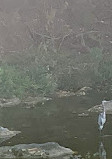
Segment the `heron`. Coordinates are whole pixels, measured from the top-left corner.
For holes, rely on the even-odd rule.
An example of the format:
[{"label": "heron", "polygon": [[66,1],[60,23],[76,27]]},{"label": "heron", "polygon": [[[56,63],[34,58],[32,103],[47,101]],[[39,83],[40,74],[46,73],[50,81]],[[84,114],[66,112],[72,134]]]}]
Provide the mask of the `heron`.
[{"label": "heron", "polygon": [[103,100],[105,101],[102,101],[102,103],[103,111],[99,114],[98,118],[99,130],[101,131],[103,128],[106,121],[106,115],[105,108],[104,104],[108,101]]}]

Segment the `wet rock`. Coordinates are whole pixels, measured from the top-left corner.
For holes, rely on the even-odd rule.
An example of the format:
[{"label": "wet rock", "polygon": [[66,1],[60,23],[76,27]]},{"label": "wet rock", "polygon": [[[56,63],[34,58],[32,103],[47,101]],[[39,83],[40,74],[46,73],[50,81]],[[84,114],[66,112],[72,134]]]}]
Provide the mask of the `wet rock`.
[{"label": "wet rock", "polygon": [[0,127],[0,143],[2,143],[2,142],[7,140],[13,137],[14,136],[15,136],[21,132],[19,131],[11,131],[6,128]]},{"label": "wet rock", "polygon": [[49,158],[62,159],[67,158],[65,159],[70,159],[74,152],[70,149],[69,148],[65,148],[61,146],[57,143],[51,142],[43,144],[23,144],[12,146],[13,147],[8,146],[0,147],[0,159],[1,157],[4,158],[8,158],[10,155],[10,158],[16,158],[20,157],[25,158],[35,158],[39,159],[44,158]]}]

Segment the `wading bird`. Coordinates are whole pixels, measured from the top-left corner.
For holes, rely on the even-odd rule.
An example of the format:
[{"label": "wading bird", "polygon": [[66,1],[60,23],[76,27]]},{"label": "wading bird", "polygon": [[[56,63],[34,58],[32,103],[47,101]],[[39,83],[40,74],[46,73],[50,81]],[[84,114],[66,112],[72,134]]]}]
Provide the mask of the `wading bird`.
[{"label": "wading bird", "polygon": [[105,101],[102,101],[102,103],[103,111],[99,114],[98,118],[99,130],[101,131],[102,130],[104,125],[106,121],[106,115],[105,108],[104,104],[108,101],[103,100]]}]

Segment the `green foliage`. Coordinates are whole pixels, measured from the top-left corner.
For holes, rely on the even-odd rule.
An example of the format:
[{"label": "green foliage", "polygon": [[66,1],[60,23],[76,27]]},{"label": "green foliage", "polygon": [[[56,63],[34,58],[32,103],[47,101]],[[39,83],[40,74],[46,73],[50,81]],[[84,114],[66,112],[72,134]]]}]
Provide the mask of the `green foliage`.
[{"label": "green foliage", "polygon": [[30,96],[45,95],[51,94],[55,91],[58,86],[59,89],[66,90],[75,90],[82,87],[86,86],[90,86],[102,83],[103,81],[108,80],[112,77],[112,56],[109,55],[109,57],[105,56],[100,48],[91,48],[90,53],[80,54],[76,53],[74,54],[70,54],[63,52],[57,52],[49,41],[42,43],[41,44],[38,48],[35,47],[30,49],[26,54],[24,53],[22,57],[21,55],[22,60],[20,60],[20,64],[18,61],[18,65],[12,64],[14,65],[1,65],[0,70],[0,96],[3,97],[9,97],[16,96],[22,98],[26,96]]},{"label": "green foliage", "polygon": [[102,63],[101,61],[99,68],[99,72],[101,73],[103,81],[104,80],[111,80],[112,78],[112,55],[107,55],[103,61],[102,59]]},{"label": "green foliage", "polygon": [[40,68],[32,68],[29,72],[28,70],[27,72],[25,68],[24,71],[21,71],[20,68],[19,68],[12,66],[4,65],[0,67],[0,97],[10,98],[14,96],[22,98],[26,96],[31,95],[43,94],[45,95],[53,92],[56,87],[56,85],[52,77],[52,75],[46,72],[45,72],[44,68],[43,70]]},{"label": "green foliage", "polygon": [[101,83],[107,80],[107,81],[111,79],[112,79],[112,55],[106,54],[108,55],[103,54],[101,49],[97,48],[92,48],[94,49],[91,49],[90,55],[89,59],[90,57],[90,61],[91,67],[90,65],[89,72],[90,70],[93,74],[94,75],[90,77],[93,77],[94,83],[99,82],[97,83]]},{"label": "green foliage", "polygon": [[82,87],[86,86],[90,86],[94,84],[95,82],[99,82],[101,79],[101,72],[99,72],[99,68],[100,64],[103,59],[103,57],[102,50],[99,48],[93,48],[92,50],[91,48],[89,55],[88,53],[82,54],[75,53],[75,55],[69,56],[69,54],[63,54],[62,56],[62,52],[60,57],[58,60],[58,68],[56,73],[58,80],[58,86],[60,89],[71,90],[75,90]]},{"label": "green foliage", "polygon": [[3,97],[8,97],[17,96],[22,97],[23,93],[24,95],[26,91],[29,87],[30,85],[30,80],[28,76],[23,76],[25,75],[13,66],[4,65],[0,67],[0,96]]},{"label": "green foliage", "polygon": [[99,68],[101,61],[102,63],[103,57],[102,50],[99,48],[92,48],[90,52],[90,58],[89,56],[90,60],[90,66],[91,64],[90,68],[90,72],[91,70],[93,74],[94,74],[95,78],[99,78],[100,81],[102,77],[102,76],[100,72],[99,73]]},{"label": "green foliage", "polygon": [[[76,56],[69,58],[66,57],[66,55],[63,55],[63,57],[59,59],[58,64],[59,64],[58,69],[59,73],[57,73],[58,79],[58,86],[60,89],[71,90],[75,90],[84,86],[93,86],[98,84],[98,85],[107,80],[112,79],[112,56],[103,54],[101,49],[99,48],[92,48],[89,54],[76,54]],[[59,62],[60,60],[60,64]]]},{"label": "green foliage", "polygon": [[36,95],[37,93],[46,95],[47,93],[47,95],[51,93],[53,93],[57,86],[51,73],[50,74],[48,70],[47,69],[47,68],[42,67],[38,66],[38,68],[36,65],[34,66],[29,67],[29,71],[28,69],[27,73],[29,77],[33,82],[30,89],[30,93],[31,91],[33,95]]}]

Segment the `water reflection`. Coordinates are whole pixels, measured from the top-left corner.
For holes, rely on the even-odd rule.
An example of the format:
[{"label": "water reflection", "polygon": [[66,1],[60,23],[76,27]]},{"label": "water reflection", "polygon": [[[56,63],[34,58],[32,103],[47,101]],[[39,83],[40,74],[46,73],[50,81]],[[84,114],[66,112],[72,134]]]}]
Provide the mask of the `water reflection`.
[{"label": "water reflection", "polygon": [[100,159],[106,159],[106,153],[102,140],[99,145],[99,155]]}]

